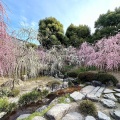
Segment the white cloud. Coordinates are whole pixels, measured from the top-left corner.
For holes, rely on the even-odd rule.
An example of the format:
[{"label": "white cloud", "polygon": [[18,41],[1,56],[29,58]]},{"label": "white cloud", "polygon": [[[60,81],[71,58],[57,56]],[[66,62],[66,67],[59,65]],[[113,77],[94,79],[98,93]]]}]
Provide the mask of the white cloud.
[{"label": "white cloud", "polygon": [[21,16],[20,25],[23,27],[29,27],[29,26],[33,28],[37,28],[37,22],[33,21],[29,21],[25,16]]}]

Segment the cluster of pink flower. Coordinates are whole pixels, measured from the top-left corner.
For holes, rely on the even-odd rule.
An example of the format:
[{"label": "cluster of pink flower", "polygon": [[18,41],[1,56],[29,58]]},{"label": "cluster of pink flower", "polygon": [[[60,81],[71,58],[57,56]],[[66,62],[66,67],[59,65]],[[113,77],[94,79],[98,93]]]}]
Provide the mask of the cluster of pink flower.
[{"label": "cluster of pink flower", "polygon": [[94,46],[87,43],[83,43],[80,48],[78,52],[79,58],[83,62],[85,66],[95,66],[101,69],[110,70],[118,70],[118,69],[120,66],[120,33],[117,34],[117,35],[107,38],[109,39],[104,38],[98,41]]}]

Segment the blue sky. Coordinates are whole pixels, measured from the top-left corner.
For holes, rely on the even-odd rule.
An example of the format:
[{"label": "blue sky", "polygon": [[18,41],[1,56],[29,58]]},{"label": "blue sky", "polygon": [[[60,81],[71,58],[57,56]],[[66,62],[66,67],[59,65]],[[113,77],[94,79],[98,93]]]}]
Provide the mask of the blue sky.
[{"label": "blue sky", "polygon": [[94,22],[96,21],[100,14],[105,13],[109,10],[114,10],[115,8],[120,6],[120,0],[2,0],[7,6],[10,9],[8,10],[7,8],[8,15],[10,20],[9,25],[12,29],[14,29],[18,28],[25,23],[28,25],[35,27],[37,30],[38,26],[38,23],[40,19],[43,19],[47,17],[54,17],[60,21],[63,24],[64,28],[64,32],[68,26],[72,23],[76,25],[82,24],[86,24],[90,27],[92,32],[94,32]]}]

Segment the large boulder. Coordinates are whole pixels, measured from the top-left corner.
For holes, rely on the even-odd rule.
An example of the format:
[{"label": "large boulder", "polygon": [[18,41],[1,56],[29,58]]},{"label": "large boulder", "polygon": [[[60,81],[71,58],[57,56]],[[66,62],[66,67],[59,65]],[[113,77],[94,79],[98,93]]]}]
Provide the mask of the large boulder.
[{"label": "large boulder", "polygon": [[70,93],[70,97],[72,97],[75,101],[79,101],[85,98],[85,97],[86,96],[81,93],[76,91],[74,92],[71,94]]},{"label": "large boulder", "polygon": [[116,106],[115,102],[111,100],[107,99],[101,99],[102,104],[107,107],[110,108],[115,108]]},{"label": "large boulder", "polygon": [[116,120],[120,120],[120,110],[114,110],[110,112],[110,115]]},{"label": "large boulder", "polygon": [[44,118],[39,116],[35,116],[32,120],[47,120]]},{"label": "large boulder", "polygon": [[88,116],[84,118],[86,119],[84,120],[97,120],[92,116]]},{"label": "large boulder", "polygon": [[83,116],[79,113],[75,112],[72,112],[67,114],[61,119],[64,120],[83,120]]},{"label": "large boulder", "polygon": [[58,104],[52,107],[46,114],[47,118],[51,120],[58,120],[62,119],[62,117],[66,115],[71,107],[71,105],[69,104],[65,104],[61,103],[63,104]]},{"label": "large boulder", "polygon": [[105,114],[100,111],[98,111],[98,119],[101,120],[111,120],[110,117],[109,117]]},{"label": "large boulder", "polygon": [[105,94],[104,97],[105,98],[115,101],[117,101],[117,100],[114,95],[113,93],[108,93],[110,94]]}]

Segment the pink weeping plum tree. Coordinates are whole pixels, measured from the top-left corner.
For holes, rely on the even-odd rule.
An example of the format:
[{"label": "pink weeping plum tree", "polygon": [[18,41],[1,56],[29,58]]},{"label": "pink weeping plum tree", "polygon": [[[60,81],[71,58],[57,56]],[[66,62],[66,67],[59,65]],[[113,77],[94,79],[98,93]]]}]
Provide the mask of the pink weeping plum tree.
[{"label": "pink weeping plum tree", "polygon": [[1,1],[0,2],[0,75],[8,75],[12,74],[12,73],[14,66],[14,60],[15,60],[13,48],[14,48],[14,45],[13,45],[11,37],[8,35],[7,30],[7,25],[5,21],[5,17],[7,20],[7,15],[4,7]]},{"label": "pink weeping plum tree", "polygon": [[117,35],[107,38],[109,39],[104,38],[98,41],[94,46],[87,43],[86,42],[82,44],[78,52],[79,59],[83,64],[85,66],[94,66],[100,69],[107,70],[118,70],[120,66],[120,33],[117,34]]}]

